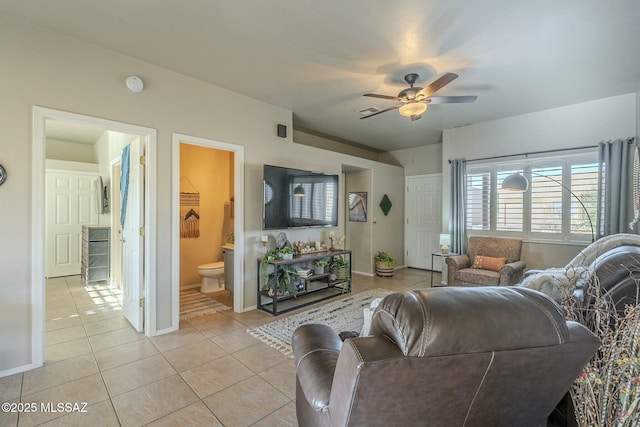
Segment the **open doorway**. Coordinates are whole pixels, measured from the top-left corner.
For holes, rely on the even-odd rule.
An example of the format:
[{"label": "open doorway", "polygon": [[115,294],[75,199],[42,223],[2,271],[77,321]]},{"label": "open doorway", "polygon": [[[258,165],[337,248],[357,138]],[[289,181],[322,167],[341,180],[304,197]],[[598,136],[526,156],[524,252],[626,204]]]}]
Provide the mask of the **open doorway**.
[{"label": "open doorway", "polygon": [[[137,170],[142,178],[137,182],[143,190],[137,194],[138,214],[147,227],[155,225],[155,213],[148,207],[155,206],[155,130],[86,116],[38,107],[33,108],[33,178],[34,186],[32,200],[33,211],[32,236],[33,258],[32,281],[33,308],[33,359],[36,366],[43,364],[45,351],[44,342],[46,313],[45,292],[45,277],[76,277],[75,282],[90,283],[88,276],[81,278],[83,245],[82,230],[78,231],[78,226],[88,225],[102,227],[101,236],[107,244],[99,243],[102,252],[95,259],[105,260],[115,256],[101,246],[114,248],[119,244],[119,239],[110,235],[114,220],[107,210],[102,209],[110,195],[108,189],[113,187],[113,163],[124,145],[134,145],[146,155],[146,168]],[[147,274],[136,279],[135,287],[139,294],[135,301],[136,308],[140,305],[140,299],[156,295],[147,284],[154,283],[155,255],[150,249],[152,236],[145,236],[140,239],[141,254],[139,268]],[[128,319],[137,330],[144,330],[147,336],[155,335],[155,324],[145,320],[156,317],[152,306],[145,315],[140,312],[138,319]],[[95,141],[73,141],[74,137],[62,135],[66,132],[87,131],[97,135]],[[48,239],[47,234],[55,223],[61,227],[73,216],[74,227]],[[126,285],[117,275],[100,277],[106,287],[118,288]],[[97,277],[110,269],[110,261],[108,266],[92,270]],[[65,193],[64,185],[57,184],[68,182],[69,193]]]},{"label": "open doorway", "polygon": [[[172,288],[175,302],[180,300],[180,291],[192,288],[200,290],[229,305],[237,312],[243,312],[244,285],[243,274],[244,255],[243,234],[243,204],[244,148],[238,145],[178,134],[173,135],[172,170],[173,181],[172,190],[172,216],[174,226],[172,232]],[[180,303],[174,305],[172,314],[176,325],[180,316]],[[206,169],[217,168],[216,173]]]}]

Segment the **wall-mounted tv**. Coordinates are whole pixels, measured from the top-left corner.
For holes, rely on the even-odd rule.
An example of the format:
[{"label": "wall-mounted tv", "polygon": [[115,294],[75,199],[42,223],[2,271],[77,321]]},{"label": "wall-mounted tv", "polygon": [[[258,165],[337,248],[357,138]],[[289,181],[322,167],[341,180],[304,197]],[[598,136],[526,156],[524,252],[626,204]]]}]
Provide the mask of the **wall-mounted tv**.
[{"label": "wall-mounted tv", "polygon": [[334,175],[269,165],[264,165],[263,173],[264,191],[263,229],[278,229],[302,227],[326,227],[338,225],[338,175]]}]

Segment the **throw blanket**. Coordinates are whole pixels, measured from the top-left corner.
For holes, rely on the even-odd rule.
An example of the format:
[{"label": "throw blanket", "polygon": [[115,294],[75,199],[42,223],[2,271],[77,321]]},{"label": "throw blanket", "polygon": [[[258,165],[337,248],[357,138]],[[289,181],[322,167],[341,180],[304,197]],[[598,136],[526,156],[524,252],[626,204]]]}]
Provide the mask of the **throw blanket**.
[{"label": "throw blanket", "polygon": [[593,264],[597,257],[616,247],[627,245],[640,246],[640,235],[621,233],[604,237],[586,247],[564,267],[541,270],[532,270],[528,272],[518,286],[522,286],[543,292],[559,303],[571,294],[575,288],[580,288],[585,286],[593,275]]}]

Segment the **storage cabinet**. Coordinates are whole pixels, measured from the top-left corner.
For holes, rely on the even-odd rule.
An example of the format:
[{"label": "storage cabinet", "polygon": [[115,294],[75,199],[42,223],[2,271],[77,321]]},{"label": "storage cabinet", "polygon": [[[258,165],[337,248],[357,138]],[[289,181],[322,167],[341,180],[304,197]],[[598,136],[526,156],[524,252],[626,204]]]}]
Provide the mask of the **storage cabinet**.
[{"label": "storage cabinet", "polygon": [[[351,291],[351,250],[332,250],[318,253],[297,255],[290,260],[278,259],[268,262],[266,278],[261,272],[261,259],[258,260],[258,271],[257,304],[258,308],[275,315],[296,309],[347,293]],[[313,273],[313,260],[326,259],[330,265],[340,264],[340,267],[332,271],[326,268],[323,274],[292,274],[292,270],[299,271],[309,270]]]},{"label": "storage cabinet", "polygon": [[106,280],[109,278],[109,273],[110,261],[109,257],[110,253],[110,227],[106,226],[83,226],[82,233],[82,250],[81,277],[87,282]]}]

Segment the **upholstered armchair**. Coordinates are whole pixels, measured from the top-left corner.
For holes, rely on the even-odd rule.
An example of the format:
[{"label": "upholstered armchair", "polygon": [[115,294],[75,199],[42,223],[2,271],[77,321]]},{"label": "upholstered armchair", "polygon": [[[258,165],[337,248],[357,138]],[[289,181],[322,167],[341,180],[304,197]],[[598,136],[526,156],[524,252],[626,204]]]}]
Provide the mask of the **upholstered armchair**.
[{"label": "upholstered armchair", "polygon": [[581,324],[566,320],[560,307],[544,294],[530,289],[515,287],[445,287],[395,293],[384,298],[374,312],[369,336],[348,339],[343,342],[330,327],[318,324],[303,325],[294,331],[292,343],[297,373],[296,407],[298,424],[303,426],[535,426],[546,425],[547,418],[599,346],[599,340]]},{"label": "upholstered armchair", "polygon": [[496,238],[490,237],[470,237],[467,246],[467,254],[447,257],[446,262],[448,273],[447,277],[449,286],[513,285],[522,278],[526,264],[520,260],[523,240],[517,239]]}]

